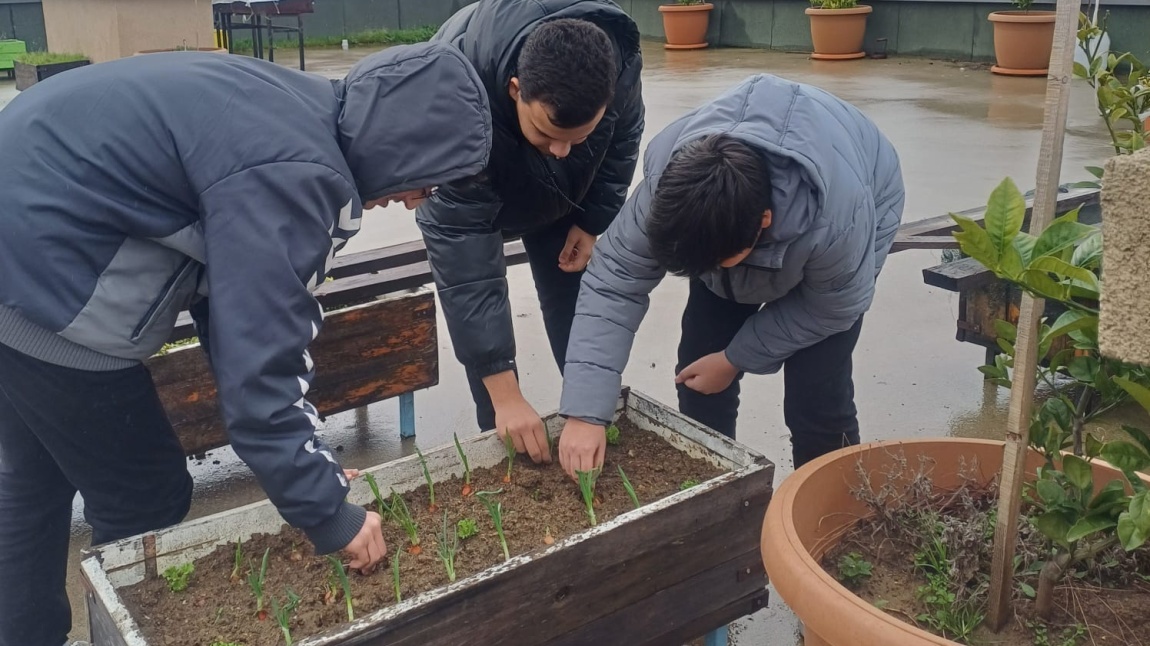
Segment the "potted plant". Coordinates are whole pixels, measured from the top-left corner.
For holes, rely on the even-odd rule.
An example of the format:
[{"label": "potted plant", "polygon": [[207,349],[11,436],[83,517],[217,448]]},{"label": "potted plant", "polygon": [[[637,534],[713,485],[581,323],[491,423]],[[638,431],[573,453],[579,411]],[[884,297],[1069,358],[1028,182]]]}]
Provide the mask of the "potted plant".
[{"label": "potted plant", "polygon": [[810,0],[811,6],[804,11],[810,18],[811,32],[814,51],[810,58],[821,60],[843,60],[856,59],[865,57],[863,46],[865,36],[867,17],[873,10],[871,6],[859,5],[856,0]]},{"label": "potted plant", "polygon": [[997,64],[991,68],[993,73],[1017,76],[1043,76],[1047,74],[1055,27],[1055,11],[1031,11],[1034,0],[1011,0],[1016,10],[992,12],[988,18],[994,27],[994,41]]},{"label": "potted plant", "polygon": [[[1027,210],[1021,192],[1007,179],[991,195],[984,226],[957,215],[959,247],[1001,278],[1033,294],[1060,302],[1067,311],[1039,328],[1039,353],[1068,338],[1073,344],[1036,370],[1050,393],[1031,416],[1024,495],[1011,586],[1017,600],[1017,618],[996,636],[985,626],[999,473],[1003,466],[1004,442],[955,438],[881,442],[839,450],[805,465],[778,487],[763,523],[762,550],[767,573],[778,593],[805,623],[805,645],[898,646],[991,643],[1091,643],[1109,638],[1125,644],[1134,641],[1121,615],[1102,616],[1082,610],[1108,593],[1142,595],[1140,550],[1150,536],[1150,480],[1137,472],[1150,468],[1150,437],[1142,430],[1125,426],[1127,437],[1105,441],[1089,433],[1085,423],[1131,398],[1150,411],[1150,370],[1102,356],[1097,345],[1102,240],[1099,229],[1078,223],[1076,210],[1055,220],[1038,236],[1020,231]],[[1006,386],[1014,377],[1014,326],[999,321],[1001,355],[982,371],[995,382]],[[1056,592],[1069,583],[1076,603],[1061,604]],[[881,578],[885,586],[868,587],[869,577]],[[1090,591],[1074,582],[1089,578]]]},{"label": "potted plant", "polygon": [[65,71],[90,64],[90,60],[82,54],[39,52],[34,52],[21,55],[15,59],[14,66],[16,81],[16,89],[22,91],[42,80]]},{"label": "potted plant", "polygon": [[666,38],[665,49],[699,49],[707,47],[706,34],[709,23],[709,13],[713,8],[713,4],[697,0],[678,0],[673,4],[661,5],[658,10],[662,13]]}]

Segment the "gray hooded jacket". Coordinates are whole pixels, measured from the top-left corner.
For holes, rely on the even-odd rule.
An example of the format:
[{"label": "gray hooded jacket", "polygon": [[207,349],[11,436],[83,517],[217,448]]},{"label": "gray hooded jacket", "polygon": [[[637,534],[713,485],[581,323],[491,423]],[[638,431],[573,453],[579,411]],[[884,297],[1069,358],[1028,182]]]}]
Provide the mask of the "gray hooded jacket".
[{"label": "gray hooded jacket", "polygon": [[894,148],[871,121],[852,106],[819,89],[768,75],[756,75],[671,124],[653,139],[645,154],[643,179],[612,226],[598,242],[582,284],[567,355],[560,413],[602,425],[611,421],[625,367],[637,329],[649,306],[649,294],[666,274],[651,256],[645,229],[652,193],[673,153],[686,143],[708,134],[725,133],[749,143],[766,155],[770,164],[774,220],[746,261],[731,269],[711,272],[701,278],[716,295],[743,303],[766,305],[746,322],[725,351],[728,358],[738,369],[755,374],[776,373],[791,354],[849,328],[870,307],[877,277],[900,225],[904,196],[900,165]]},{"label": "gray hooded jacket", "polygon": [[363,203],[390,193],[445,183],[478,173],[488,162],[492,131],[486,94],[475,71],[457,50],[442,44],[392,48],[366,57],[338,82],[246,57],[193,53],[154,54],[90,66],[52,77],[19,95],[0,115],[0,343],[47,362],[83,370],[111,370],[132,366],[154,354],[168,338],[180,311],[190,306],[216,378],[222,412],[236,453],[249,465],[286,521],[305,530],[321,554],[341,548],[360,530],[365,511],[343,501],[349,488],[336,462],[316,436],[317,410],[305,399],[314,371],[307,348],[322,326],[322,310],[310,292],[323,281],[332,256],[359,227]]}]

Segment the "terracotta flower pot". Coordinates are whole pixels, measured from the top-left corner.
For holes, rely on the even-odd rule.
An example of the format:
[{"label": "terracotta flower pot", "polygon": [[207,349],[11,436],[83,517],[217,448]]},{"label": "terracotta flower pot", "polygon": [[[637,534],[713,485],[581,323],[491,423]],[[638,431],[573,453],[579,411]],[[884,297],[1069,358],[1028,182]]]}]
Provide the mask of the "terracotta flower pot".
[{"label": "terracotta flower pot", "polygon": [[660,5],[658,10],[662,13],[666,38],[665,49],[699,49],[707,47],[706,34],[709,22],[709,12],[714,8],[711,3],[689,5]]},{"label": "terracotta flower pot", "polygon": [[850,9],[831,9],[807,8],[804,12],[809,16],[814,51],[810,58],[821,60],[843,60],[856,59],[866,57],[863,48],[865,36],[867,17],[873,10],[872,6],[861,5]]},{"label": "terracotta flower pot", "polygon": [[[867,507],[851,495],[850,488],[858,483],[856,468],[860,461],[876,488],[885,484],[882,476],[894,460],[904,456],[908,464],[917,467],[921,455],[933,461],[932,477],[938,487],[955,487],[962,483],[959,474],[977,464],[976,479],[983,484],[992,481],[1001,467],[1004,443],[999,441],[948,438],[881,442],[845,448],[812,461],[787,478],[775,492],[764,519],[761,548],[768,576],[778,593],[804,624],[804,646],[911,646],[934,645],[958,646],[955,642],[933,635],[886,613],[849,591],[819,565],[821,558],[834,547],[854,523],[870,514]],[[1093,462],[1095,477],[1106,481],[1123,478],[1122,474],[1104,463]],[[1026,473],[1032,477],[1043,458],[1031,451]]]},{"label": "terracotta flower pot", "polygon": [[1018,76],[1043,76],[1047,74],[1054,35],[1055,23],[1055,13],[1051,11],[1003,11],[991,13],[987,18],[994,24],[994,41],[997,64],[991,68],[993,73]]}]

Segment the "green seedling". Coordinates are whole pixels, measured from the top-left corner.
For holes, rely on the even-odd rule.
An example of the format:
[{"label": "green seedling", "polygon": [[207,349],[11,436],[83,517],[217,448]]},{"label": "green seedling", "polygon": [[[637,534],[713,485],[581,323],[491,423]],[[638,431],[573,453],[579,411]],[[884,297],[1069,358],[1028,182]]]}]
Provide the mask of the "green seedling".
[{"label": "green seedling", "polygon": [[621,466],[619,466],[618,471],[624,487],[634,506],[637,510],[641,506],[636,493],[632,485]]},{"label": "green seedling", "polygon": [[502,505],[501,501],[493,499],[494,495],[502,493],[502,489],[480,492],[476,494],[487,509],[492,518],[493,524],[498,535],[505,560],[510,560],[509,551],[503,528]]},{"label": "green seedling", "polygon": [[188,586],[189,579],[194,571],[194,564],[189,562],[176,566],[169,567],[161,574],[166,581],[171,592],[176,593],[186,590]]},{"label": "green seedling", "polygon": [[402,602],[400,579],[400,552],[396,551],[391,560],[393,584],[396,599],[396,603]]},{"label": "green seedling", "polygon": [[555,441],[548,430],[544,427],[544,436],[547,446],[549,455],[555,456]]},{"label": "green seedling", "polygon": [[455,446],[464,468],[465,483],[462,489],[462,493],[463,497],[470,496],[473,492],[471,485],[471,474],[468,461],[459,441],[457,434],[453,434]]},{"label": "green seedling", "polygon": [[507,470],[503,480],[504,483],[509,484],[512,482],[512,470],[514,465],[514,461],[517,454],[512,437],[508,430],[503,437],[503,442],[507,459]]},{"label": "green seedling", "polygon": [[237,537],[235,553],[234,554],[234,565],[230,577],[232,582],[238,582],[241,578],[241,570],[243,561],[242,548],[242,543],[239,537]]},{"label": "green seedling", "polygon": [[442,530],[437,536],[437,555],[444,565],[446,571],[450,582],[454,582],[456,578],[455,565],[455,558],[458,551],[459,538],[458,533],[454,525],[449,524],[447,511],[444,510],[443,515]]},{"label": "green seedling", "polygon": [[256,601],[256,613],[257,617],[260,621],[264,621],[267,617],[267,613],[264,607],[264,585],[265,585],[270,548],[267,548],[263,556],[261,565],[257,572],[253,567],[248,577],[248,582]]},{"label": "green seedling", "polygon": [[435,501],[435,494],[434,483],[432,479],[424,456],[416,444],[415,450],[418,456],[429,492],[429,502],[428,509],[431,513],[437,511],[438,507]]},{"label": "green seedling", "polygon": [[290,620],[292,614],[300,602],[300,597],[289,588],[286,591],[287,597],[286,602],[282,606],[278,604],[274,596],[271,597],[270,602],[274,616],[285,640],[286,646],[291,646],[293,642],[290,630]]},{"label": "green seedling", "polygon": [[478,528],[476,520],[469,518],[465,518],[458,521],[457,526],[457,532],[460,539],[466,539],[476,535],[478,532]]},{"label": "green seedling", "polygon": [[344,567],[340,560],[332,555],[328,555],[328,559],[331,565],[333,573],[339,582],[342,590],[347,612],[348,621],[354,621],[354,614],[352,597],[350,584]]},{"label": "green seedling", "polygon": [[620,430],[615,424],[607,426],[605,432],[606,436],[606,440],[609,445],[618,445],[620,438]]},{"label": "green seedling", "polygon": [[699,481],[692,478],[693,479],[688,479],[682,482],[679,487],[680,491],[684,491],[699,485]]},{"label": "green seedling", "polygon": [[873,565],[862,557],[862,555],[856,552],[852,552],[841,556],[838,563],[839,575],[839,579],[850,586],[855,586],[871,576],[873,572]]},{"label": "green seedling", "polygon": [[386,506],[390,514],[395,521],[400,524],[408,536],[410,545],[406,550],[413,555],[418,555],[422,551],[416,525],[402,496],[401,496],[392,489],[391,504]]},{"label": "green seedling", "polygon": [[376,501],[377,513],[382,517],[386,517],[388,514],[388,507],[381,493],[377,483],[373,475],[369,473],[363,476],[373,494]]},{"label": "green seedling", "polygon": [[597,521],[594,508],[595,485],[601,470],[599,467],[590,471],[576,471],[576,474],[591,526],[597,526]]}]

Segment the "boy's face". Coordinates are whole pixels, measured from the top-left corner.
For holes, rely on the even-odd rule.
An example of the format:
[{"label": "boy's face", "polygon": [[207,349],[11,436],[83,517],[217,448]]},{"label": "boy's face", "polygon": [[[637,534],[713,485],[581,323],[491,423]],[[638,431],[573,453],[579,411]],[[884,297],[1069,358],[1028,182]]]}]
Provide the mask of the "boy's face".
[{"label": "boy's face", "polygon": [[[721,268],[731,268],[741,263],[750,255],[756,245],[752,245],[735,255],[721,261],[719,264]],[[762,230],[768,229],[772,221],[772,211],[769,209],[764,212],[762,220]]]},{"label": "boy's face", "polygon": [[517,107],[517,114],[521,132],[526,140],[544,155],[562,159],[570,153],[572,147],[583,143],[593,132],[604,115],[606,106],[602,107],[591,121],[584,125],[573,128],[560,128],[552,124],[547,106],[540,101],[526,101],[521,99],[518,78],[512,78],[508,86],[509,93]]}]

